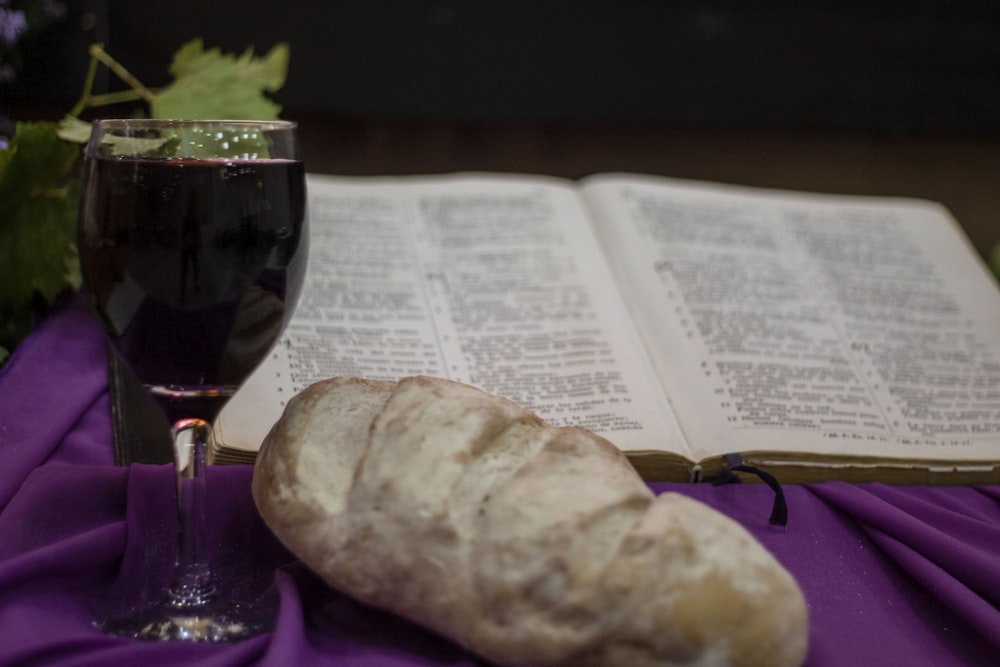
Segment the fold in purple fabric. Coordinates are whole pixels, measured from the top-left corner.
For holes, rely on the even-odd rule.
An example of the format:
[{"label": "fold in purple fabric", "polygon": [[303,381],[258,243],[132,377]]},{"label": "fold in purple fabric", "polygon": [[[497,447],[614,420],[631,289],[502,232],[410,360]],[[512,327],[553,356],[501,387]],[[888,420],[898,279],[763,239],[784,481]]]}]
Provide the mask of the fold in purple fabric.
[{"label": "fold in purple fabric", "polygon": [[[487,663],[413,623],[357,603],[325,585],[281,546],[258,517],[250,496],[250,466],[217,467],[210,471],[211,536],[215,561],[234,586],[252,587],[278,606],[274,631],[233,644],[150,643],[103,635],[99,621],[126,600],[146,598],[167,575],[173,554],[173,475],[169,467],[137,464],[124,468],[114,466],[103,336],[82,304],[76,300],[22,344],[0,374],[0,628],[0,665],[77,666],[102,665],[185,665],[224,667],[243,665],[422,666],[482,666]],[[1000,488],[895,487],[833,483],[785,487],[791,518],[786,530],[767,525],[772,493],[763,485],[714,486],[656,483],[654,491],[677,491],[702,501],[735,519],[753,533],[800,582],[809,605],[811,631],[807,665],[992,665],[1000,649]]]}]

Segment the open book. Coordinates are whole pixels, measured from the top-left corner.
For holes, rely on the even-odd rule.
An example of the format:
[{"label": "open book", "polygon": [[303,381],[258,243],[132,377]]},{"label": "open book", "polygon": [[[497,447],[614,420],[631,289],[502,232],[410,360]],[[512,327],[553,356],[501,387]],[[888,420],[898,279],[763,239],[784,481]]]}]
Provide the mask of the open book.
[{"label": "open book", "polygon": [[276,350],[226,408],[216,426],[215,461],[248,461],[289,398],[313,381],[340,374],[386,379],[422,374],[460,380],[527,406],[554,425],[582,424],[618,445],[647,480],[698,480],[722,473],[725,455],[733,453],[789,482],[837,478],[898,483],[1000,482],[1000,289],[956,223],[941,206],[926,201],[807,194],[621,174],[599,174],[574,183],[548,177],[489,174],[457,174],[413,177],[310,177],[310,264],[299,308]]}]

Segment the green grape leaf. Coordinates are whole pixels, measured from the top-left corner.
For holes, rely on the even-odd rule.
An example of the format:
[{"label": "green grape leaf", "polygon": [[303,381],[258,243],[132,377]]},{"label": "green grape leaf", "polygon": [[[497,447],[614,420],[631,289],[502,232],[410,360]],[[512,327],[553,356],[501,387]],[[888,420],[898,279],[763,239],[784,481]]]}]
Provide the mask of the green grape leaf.
[{"label": "green grape leaf", "polygon": [[61,140],[57,132],[57,125],[49,122],[22,122],[17,124],[15,136],[7,149],[0,152],[0,212],[32,189],[60,187],[81,154],[80,146]]},{"label": "green grape leaf", "polygon": [[60,140],[55,123],[18,123],[15,136],[9,147],[0,152],[0,305],[22,309],[37,293],[50,303],[65,289],[79,287],[79,275],[73,261],[79,191],[79,181],[70,177],[80,153],[80,146]]},{"label": "green grape leaf", "polygon": [[256,58],[251,48],[238,57],[231,54],[223,54],[218,47],[205,51],[202,40],[197,39],[184,44],[175,56],[169,72],[175,77],[173,82],[156,93],[151,103],[151,115],[156,118],[187,119],[246,119],[269,120],[278,118],[281,107],[265,96],[264,92],[274,92],[283,86],[288,69],[289,49],[286,43],[277,44],[264,56]]},{"label": "green grape leaf", "polygon": [[73,116],[67,115],[60,121],[58,129],[58,136],[65,141],[83,144],[87,144],[91,134],[92,124],[82,120]]}]

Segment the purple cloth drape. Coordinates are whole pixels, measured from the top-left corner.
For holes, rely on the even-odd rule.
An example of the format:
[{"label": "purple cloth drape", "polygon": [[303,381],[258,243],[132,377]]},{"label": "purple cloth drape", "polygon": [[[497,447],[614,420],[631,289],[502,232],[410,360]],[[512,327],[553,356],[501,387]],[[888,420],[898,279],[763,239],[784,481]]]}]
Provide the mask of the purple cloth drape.
[{"label": "purple cloth drape", "polygon": [[[0,373],[0,634],[0,665],[76,666],[93,665],[198,665],[218,667],[239,665],[466,666],[486,664],[460,648],[410,622],[356,603],[326,586],[284,550],[259,519],[250,496],[250,466],[217,467],[210,470],[210,530],[218,561],[239,564],[225,570],[241,581],[261,583],[280,606],[275,631],[234,644],[147,643],[102,635],[96,623],[123,593],[140,596],[166,574],[173,551],[172,471],[166,466],[136,464],[126,468],[114,466],[103,336],[81,302],[74,301],[23,343]],[[766,524],[772,496],[766,485],[712,486],[656,483],[654,491],[676,490],[709,504],[745,525],[800,581],[809,605],[811,631],[807,665],[1000,665],[1000,487],[897,487],[832,483],[785,487],[790,509],[789,527],[780,530]]]}]

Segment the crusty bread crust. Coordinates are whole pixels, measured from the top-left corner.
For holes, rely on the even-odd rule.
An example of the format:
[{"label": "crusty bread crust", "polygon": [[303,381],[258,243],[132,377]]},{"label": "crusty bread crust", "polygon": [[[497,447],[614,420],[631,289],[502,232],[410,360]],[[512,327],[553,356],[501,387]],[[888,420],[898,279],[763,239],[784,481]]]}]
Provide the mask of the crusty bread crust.
[{"label": "crusty bread crust", "polygon": [[252,492],[262,516],[282,543],[333,586],[359,600],[415,620],[498,664],[516,666],[632,667],[686,665],[792,666],[804,660],[808,628],[805,601],[795,581],[749,533],[721,513],[679,494],[654,495],[612,443],[582,428],[554,428],[514,403],[463,384],[435,378],[413,377],[394,383],[339,377],[313,385],[295,397],[265,440],[256,465]]}]

